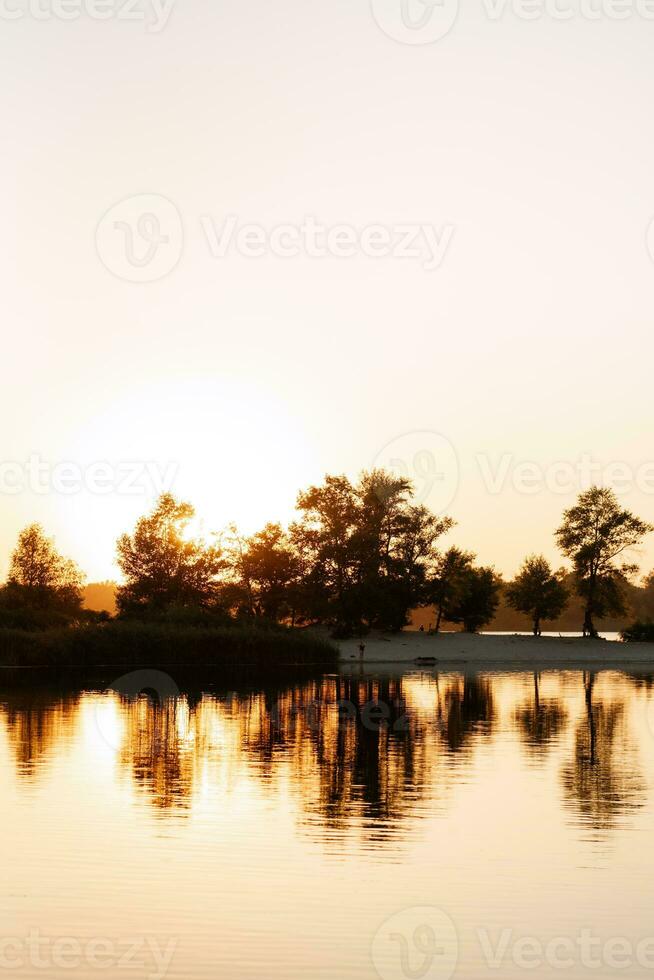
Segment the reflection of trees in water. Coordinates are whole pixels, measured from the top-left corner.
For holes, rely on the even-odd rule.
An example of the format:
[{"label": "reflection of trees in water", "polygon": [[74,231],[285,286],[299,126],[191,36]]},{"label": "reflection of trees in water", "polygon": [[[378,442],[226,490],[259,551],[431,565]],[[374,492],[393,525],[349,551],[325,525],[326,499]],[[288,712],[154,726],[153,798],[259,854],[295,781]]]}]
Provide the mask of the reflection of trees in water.
[{"label": "reflection of trees in water", "polygon": [[533,678],[533,696],[529,701],[518,706],[515,712],[515,722],[522,735],[526,748],[535,756],[542,758],[561,732],[565,724],[567,713],[556,699],[551,698],[543,699],[540,692],[541,674],[534,671]]},{"label": "reflection of trees in water", "polygon": [[142,695],[136,701],[124,702],[124,715],[126,723],[125,736],[122,741],[119,761],[130,773],[137,787],[146,792],[149,800],[161,809],[186,808],[190,805],[190,795],[193,787],[195,766],[186,737],[189,711],[187,700],[182,698],[168,699],[161,705]]},{"label": "reflection of trees in water", "polygon": [[[155,811],[165,815],[189,814],[200,791],[220,804],[241,780],[254,780],[261,794],[279,797],[291,792],[307,832],[324,840],[346,835],[372,841],[406,832],[422,815],[445,803],[453,785],[460,779],[460,764],[470,765],[477,745],[494,733],[497,713],[493,693],[494,678],[462,674],[418,675],[378,678],[353,674],[304,679],[294,684],[261,686],[210,694],[198,690],[160,704],[143,696],[134,701],[105,695],[98,704],[115,708],[117,720],[116,762]],[[596,828],[611,828],[619,815],[643,804],[644,788],[625,729],[625,709],[617,682],[597,701],[594,674],[585,675],[585,712],[575,734],[573,759],[563,768],[562,783],[567,805]],[[6,696],[1,713],[17,770],[26,776],[37,772],[79,734],[81,694]],[[535,673],[533,695],[510,711],[529,751],[539,755],[555,744],[565,725],[566,713],[558,700],[541,696],[539,675]],[[93,705],[95,696],[84,695]]]},{"label": "reflection of trees in water", "polygon": [[636,689],[651,692],[654,688],[654,674],[647,672],[634,672],[630,671],[625,673],[624,676],[631,682]]},{"label": "reflection of trees in water", "polygon": [[425,681],[430,706],[419,710],[412,703],[402,678],[326,677],[283,688],[219,696],[203,695],[190,705],[184,697],[160,706],[145,699],[123,703],[127,730],[119,760],[156,806],[165,809],[188,806],[201,772],[210,772],[213,782],[227,788],[239,777],[255,774],[265,792],[277,792],[289,782],[309,826],[342,832],[355,826],[365,828],[368,837],[393,832],[424,807],[427,800],[445,795],[452,778],[447,759],[490,731],[494,715],[490,684],[486,679],[453,675],[442,681]]},{"label": "reflection of trees in water", "polygon": [[456,679],[445,695],[446,711],[445,739],[449,749],[454,752],[464,748],[472,735],[487,735],[491,732],[495,714],[491,685],[488,679],[474,675]]},{"label": "reflection of trees in water", "polygon": [[4,697],[3,714],[10,747],[13,753],[17,772],[20,776],[34,778],[72,738],[78,724],[79,696],[71,694],[62,695],[47,692],[29,693],[16,692]]},{"label": "reflection of trees in water", "polygon": [[562,780],[566,798],[574,807],[581,819],[599,831],[606,831],[615,826],[620,816],[627,814],[643,805],[645,797],[645,786],[635,759],[635,753],[626,731],[624,702],[595,702],[595,673],[584,672],[585,715],[576,731],[573,760],[563,768]]},{"label": "reflection of trees in water", "polygon": [[[113,700],[120,723],[116,758],[120,767],[158,812],[188,814],[203,777],[225,792],[240,779],[254,775],[265,792],[281,792],[290,783],[308,826],[342,832],[359,825],[369,837],[396,831],[412,815],[418,815],[428,800],[445,796],[451,780],[448,760],[452,754],[471,749],[475,738],[490,731],[494,712],[489,681],[480,678],[451,675],[438,679],[430,675],[422,679],[411,678],[408,691],[405,678],[374,678],[354,676],[329,676],[283,687],[276,686],[219,695],[189,694],[160,703],[145,696]],[[32,694],[6,699],[3,714],[18,771],[29,775],[79,733],[81,694]],[[412,703],[416,694],[429,697],[427,707]]]}]

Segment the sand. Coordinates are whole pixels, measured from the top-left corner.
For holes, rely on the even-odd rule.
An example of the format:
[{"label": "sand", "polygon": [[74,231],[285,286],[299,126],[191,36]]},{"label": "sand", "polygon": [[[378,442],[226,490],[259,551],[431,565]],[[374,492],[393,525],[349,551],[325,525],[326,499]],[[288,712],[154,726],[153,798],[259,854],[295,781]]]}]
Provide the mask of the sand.
[{"label": "sand", "polygon": [[461,633],[443,633],[433,636],[424,633],[407,631],[396,635],[371,635],[364,638],[365,652],[361,662],[358,639],[343,640],[339,644],[342,663],[415,665],[420,667],[419,658],[435,658],[438,666],[470,664],[476,668],[487,666],[518,666],[525,667],[544,666],[617,667],[650,665],[654,671],[654,643],[630,644],[605,640],[562,637],[535,637],[515,635],[472,635]]}]

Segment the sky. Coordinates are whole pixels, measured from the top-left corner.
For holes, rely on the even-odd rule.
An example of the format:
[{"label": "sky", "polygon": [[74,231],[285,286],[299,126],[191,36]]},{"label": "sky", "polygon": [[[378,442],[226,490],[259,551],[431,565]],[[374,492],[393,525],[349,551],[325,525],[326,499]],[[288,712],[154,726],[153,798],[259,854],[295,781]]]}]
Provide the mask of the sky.
[{"label": "sky", "polygon": [[[542,552],[559,565],[553,534],[562,512],[591,481],[615,486],[626,506],[654,523],[654,448],[651,437],[652,314],[654,307],[654,137],[652,132],[654,5],[627,0],[467,0],[426,6],[421,0],[333,0],[328,4],[144,0],[2,0],[0,60],[7,77],[0,141],[4,341],[1,360],[0,575],[21,527],[37,519],[93,581],[117,577],[114,543],[166,488],[196,504],[199,528],[207,534],[234,522],[250,533],[269,520],[292,520],[297,491],[332,474],[385,465],[414,479],[418,499],[458,521],[449,538],[510,576],[529,552]],[[654,534],[640,555],[644,571],[654,566]]]}]

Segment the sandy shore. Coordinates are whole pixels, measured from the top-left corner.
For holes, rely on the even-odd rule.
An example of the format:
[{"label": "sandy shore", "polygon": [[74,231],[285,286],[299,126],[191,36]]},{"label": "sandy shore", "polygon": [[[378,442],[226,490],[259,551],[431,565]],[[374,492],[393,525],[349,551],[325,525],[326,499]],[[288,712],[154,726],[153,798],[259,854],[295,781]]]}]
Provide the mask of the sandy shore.
[{"label": "sandy shore", "polygon": [[[518,666],[550,665],[563,666],[635,666],[650,665],[654,670],[654,644],[628,644],[603,640],[585,640],[581,638],[567,638],[494,635],[472,635],[460,633],[444,633],[434,636],[416,632],[405,632],[397,635],[371,635],[364,639],[365,648],[363,665],[376,664],[420,665],[420,658],[435,658],[438,665],[470,664],[476,666],[495,665]],[[358,639],[352,639],[339,642],[342,663],[361,663]]]}]

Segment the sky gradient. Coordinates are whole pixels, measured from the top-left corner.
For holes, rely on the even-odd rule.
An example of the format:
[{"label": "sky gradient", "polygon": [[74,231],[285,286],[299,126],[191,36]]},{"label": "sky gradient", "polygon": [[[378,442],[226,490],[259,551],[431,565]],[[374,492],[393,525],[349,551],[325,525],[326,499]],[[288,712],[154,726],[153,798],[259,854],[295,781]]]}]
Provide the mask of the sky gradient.
[{"label": "sky gradient", "polygon": [[[403,461],[422,492],[434,458],[437,481],[424,498],[459,521],[449,537],[510,576],[527,552],[542,551],[558,564],[552,531],[585,482],[552,467],[594,461],[592,475],[626,489],[620,498],[645,520],[654,521],[651,371],[654,266],[646,240],[654,209],[651,54],[654,24],[634,11],[623,21],[611,16],[525,19],[509,7],[494,20],[482,2],[463,4],[449,33],[432,44],[403,44],[378,26],[395,23],[392,8],[361,2],[217,4],[208,0],[179,0],[162,30],[153,33],[140,21],[22,17],[2,24],[0,54],[12,92],[4,108],[0,155],[5,218],[0,237],[5,278],[2,373],[3,465],[22,466],[34,455],[51,468],[66,462],[85,474],[94,463],[152,465],[174,477],[169,487],[195,504],[206,532],[235,521],[250,532],[269,519],[290,520],[297,491],[331,473],[356,474],[384,459]],[[150,506],[158,488],[151,478],[142,492],[64,492],[53,487],[0,493],[0,572],[22,526],[37,519],[93,580],[115,577],[114,539]],[[180,227],[163,207],[161,228],[175,265],[154,282],[126,282],[106,248],[125,210],[102,218],[118,203],[145,195],[169,201]],[[357,233],[353,254],[308,254],[306,238],[298,231],[299,253],[283,256],[269,238],[279,227],[300,229],[308,217],[330,229],[343,225]],[[444,248],[437,268],[425,269],[425,256],[369,255],[379,225],[393,235],[403,226],[430,227]],[[220,233],[229,217],[263,232],[218,256],[207,229]],[[644,571],[654,566],[654,541],[641,554]]]}]

